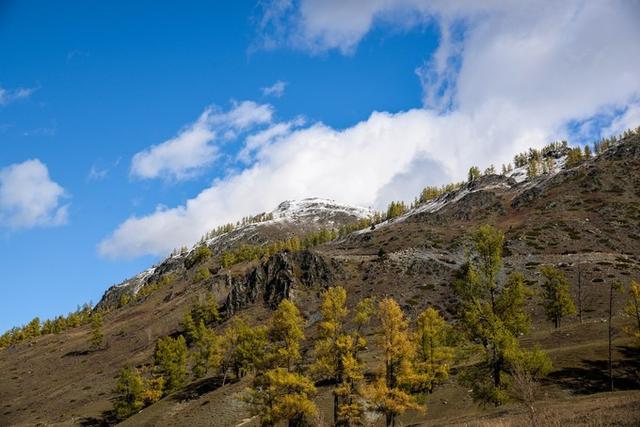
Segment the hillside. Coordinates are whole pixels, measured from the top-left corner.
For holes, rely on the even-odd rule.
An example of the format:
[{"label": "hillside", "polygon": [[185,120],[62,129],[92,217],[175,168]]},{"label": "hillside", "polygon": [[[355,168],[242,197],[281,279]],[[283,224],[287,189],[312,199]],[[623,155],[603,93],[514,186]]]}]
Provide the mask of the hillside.
[{"label": "hillside", "polygon": [[[561,329],[553,330],[535,297],[527,298],[527,310],[533,317],[532,331],[521,339],[528,349],[537,344],[550,353],[555,368],[544,382],[540,408],[555,417],[560,425],[640,425],[640,355],[619,328],[625,320],[620,311],[625,295],[616,293],[614,368],[616,393],[607,393],[607,313],[610,282],[640,279],[640,134],[629,135],[600,154],[569,168],[560,154],[549,172],[528,179],[521,168],[503,175],[488,174],[412,208],[397,217],[294,250],[284,250],[224,266],[221,257],[224,252],[256,247],[358,224],[373,214],[370,210],[319,199],[284,202],[262,221],[244,225],[204,240],[199,246],[174,254],[138,276],[110,288],[97,306],[108,310],[104,317],[105,348],[95,351],[88,349],[89,326],[85,325],[10,346],[1,350],[0,425],[100,425],[110,422],[114,386],[120,369],[126,365],[142,366],[150,362],[158,338],[182,333],[181,319],[194,301],[212,293],[225,319],[242,314],[254,324],[264,324],[277,303],[285,297],[294,301],[305,317],[307,337],[316,335],[321,289],[339,284],[348,291],[350,307],[366,296],[393,296],[411,319],[428,306],[436,307],[452,320],[456,301],[451,285],[467,258],[470,232],[487,223],[505,232],[503,275],[520,270],[533,291],[539,291],[539,265],[552,264],[564,272],[572,284],[575,299],[579,280],[583,310],[582,324],[573,316]],[[239,395],[250,384],[247,378],[221,386],[219,377],[204,378],[159,401],[125,421],[123,425],[221,426],[256,425]],[[488,409],[476,404],[454,376],[427,398],[427,413],[409,412],[401,418],[403,425],[523,425],[524,410],[514,404]],[[331,390],[320,384],[317,400],[324,420],[331,418]],[[362,355],[370,372],[380,353],[372,343]],[[193,261],[201,247],[207,247],[213,256]],[[365,331],[371,343],[376,339],[373,326]],[[381,419],[371,418],[372,425],[384,425]],[[216,327],[222,331],[226,321]]]}]

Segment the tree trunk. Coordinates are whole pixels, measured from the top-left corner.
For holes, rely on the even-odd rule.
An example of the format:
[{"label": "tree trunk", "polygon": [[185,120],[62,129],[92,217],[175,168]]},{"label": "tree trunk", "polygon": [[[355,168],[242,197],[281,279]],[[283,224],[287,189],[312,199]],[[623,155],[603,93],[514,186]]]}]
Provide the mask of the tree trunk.
[{"label": "tree trunk", "polygon": [[394,427],[395,423],[395,415],[391,414],[386,414],[386,427]]},{"label": "tree trunk", "polygon": [[338,395],[334,392],[333,410],[334,416],[334,425],[337,426],[338,426],[338,410],[339,406]]}]

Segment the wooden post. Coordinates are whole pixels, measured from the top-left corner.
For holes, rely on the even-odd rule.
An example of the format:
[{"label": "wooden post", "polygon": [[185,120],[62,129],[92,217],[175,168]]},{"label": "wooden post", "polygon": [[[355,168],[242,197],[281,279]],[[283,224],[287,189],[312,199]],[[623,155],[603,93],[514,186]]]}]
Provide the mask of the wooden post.
[{"label": "wooden post", "polygon": [[584,323],[583,322],[582,309],[582,303],[581,282],[581,270],[579,267],[578,272],[578,311],[580,324]]},{"label": "wooden post", "polygon": [[614,287],[613,282],[610,284],[609,303],[609,308],[608,331],[608,363],[609,385],[609,390],[613,391],[612,361],[612,320],[613,298],[613,291]]}]

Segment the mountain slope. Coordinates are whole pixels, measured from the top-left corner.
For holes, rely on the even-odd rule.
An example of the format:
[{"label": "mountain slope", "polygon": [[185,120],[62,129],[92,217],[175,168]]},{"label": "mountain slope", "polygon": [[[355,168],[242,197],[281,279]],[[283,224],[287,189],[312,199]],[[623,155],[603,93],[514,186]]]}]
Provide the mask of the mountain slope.
[{"label": "mountain slope", "polygon": [[[573,283],[583,283],[584,325],[573,322],[561,331],[552,331],[535,299],[527,301],[535,322],[531,334],[523,339],[526,346],[537,343],[550,352],[556,368],[543,388],[547,400],[560,399],[583,409],[599,405],[615,408],[632,408],[639,397],[637,392],[622,393],[616,397],[594,395],[589,403],[573,396],[604,391],[599,381],[606,352],[606,324],[602,322],[607,310],[609,282],[640,277],[640,135],[632,135],[594,159],[527,180],[512,176],[488,175],[392,219],[305,251],[280,253],[221,269],[216,255],[200,264],[213,273],[208,279],[195,282],[195,269],[184,266],[188,253],[167,258],[151,272],[107,291],[101,305],[113,304],[123,290],[134,293],[170,274],[173,279],[153,292],[106,314],[104,330],[108,344],[104,350],[88,351],[88,327],[82,327],[47,336],[0,351],[0,372],[7,373],[0,389],[0,425],[39,423],[99,424],[111,406],[115,377],[122,366],[149,363],[157,338],[181,332],[181,317],[195,299],[212,292],[227,317],[240,312],[254,323],[264,323],[275,303],[286,296],[295,301],[308,323],[307,336],[315,335],[320,289],[337,283],[348,289],[350,305],[368,295],[395,297],[411,318],[430,304],[449,314],[455,302],[450,283],[465,260],[468,233],[485,222],[501,228],[506,236],[504,273],[521,269],[534,290],[538,290],[539,264],[556,264]],[[238,398],[247,381],[220,387],[217,378],[206,378],[160,401],[126,421],[124,425],[241,425],[249,416],[247,408]],[[327,227],[350,223],[369,215],[368,211],[316,200],[285,203],[274,211],[273,220],[242,227],[205,242],[215,253],[247,243],[260,244]],[[452,381],[428,399],[428,414],[409,413],[402,420],[406,423],[430,422],[444,424],[456,418],[461,424],[479,416],[495,416],[473,403],[467,392]],[[619,363],[614,367],[620,389],[640,388],[640,384],[627,372],[635,356],[620,337],[614,352]],[[326,419],[330,404],[330,389],[321,387],[318,402]],[[373,344],[363,356],[370,365],[378,356]],[[570,414],[566,414],[566,425],[579,425]],[[506,407],[507,413],[517,416],[518,408]],[[374,330],[367,330],[370,341],[375,342]],[[624,296],[616,295],[617,308]],[[632,409],[621,411],[634,418]],[[624,319],[617,315],[616,326]]]}]

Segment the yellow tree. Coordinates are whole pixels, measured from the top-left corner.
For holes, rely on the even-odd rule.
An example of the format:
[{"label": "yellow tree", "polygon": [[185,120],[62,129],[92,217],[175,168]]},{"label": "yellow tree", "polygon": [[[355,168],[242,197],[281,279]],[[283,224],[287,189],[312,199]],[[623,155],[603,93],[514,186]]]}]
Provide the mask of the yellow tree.
[{"label": "yellow tree", "polygon": [[195,331],[193,342],[193,354],[192,352],[193,364],[192,371],[195,378],[201,378],[211,369],[215,370],[219,369],[222,364],[223,354],[222,344],[220,338],[211,330],[206,327],[203,319],[201,319],[199,324]]},{"label": "yellow tree", "polygon": [[103,345],[104,335],[102,331],[103,320],[102,316],[100,312],[95,312],[91,318],[91,348],[94,350],[100,349]]},{"label": "yellow tree", "polygon": [[381,326],[381,339],[380,343],[383,355],[383,361],[382,372],[378,379],[367,387],[365,393],[376,410],[384,414],[387,426],[394,426],[397,416],[403,413],[408,409],[421,409],[414,397],[406,389],[405,384],[411,378],[412,372],[411,361],[414,349],[410,337],[407,321],[398,303],[393,298],[384,298],[378,305],[378,316]]},{"label": "yellow tree", "polygon": [[257,415],[262,426],[272,426],[281,421],[286,421],[290,427],[296,427],[310,424],[311,420],[317,416],[318,411],[312,399],[316,392],[313,382],[306,377],[297,373],[291,372],[284,368],[277,368],[266,371],[263,375],[258,376],[254,381],[253,387],[244,400],[251,405],[253,414]]},{"label": "yellow tree", "polygon": [[502,249],[504,242],[504,236],[502,232],[490,226],[482,226],[472,236],[473,250],[464,275],[464,279],[455,282],[454,290],[459,300],[459,315],[461,329],[470,343],[481,345],[485,356],[481,363],[467,367],[462,373],[460,379],[472,386],[474,398],[499,404],[508,398],[506,387],[502,377],[510,372],[510,359],[522,353],[517,337],[529,331],[530,319],[525,310],[525,297],[531,294],[524,284],[524,276],[520,273],[512,273],[500,287],[497,278],[502,268]]},{"label": "yellow tree", "polygon": [[570,293],[570,284],[563,273],[553,266],[542,266],[540,270],[544,278],[542,285],[545,311],[548,319],[553,321],[556,329],[560,326],[562,318],[568,315],[576,314],[576,308]]},{"label": "yellow tree", "polygon": [[414,334],[415,353],[413,381],[414,385],[418,390],[432,392],[434,385],[441,383],[447,379],[449,375],[450,366],[453,356],[453,349],[447,345],[447,337],[450,329],[448,324],[438,311],[431,307],[429,307],[419,315],[416,321],[416,330]]},{"label": "yellow tree", "polygon": [[319,325],[319,337],[316,341],[315,346],[316,361],[312,366],[312,371],[322,379],[329,380],[338,385],[334,390],[334,400],[333,411],[335,425],[355,425],[361,422],[363,408],[357,398],[357,383],[363,379],[362,368],[362,363],[357,356],[358,351],[366,345],[366,341],[361,333],[362,327],[368,322],[372,312],[370,300],[363,301],[357,306],[354,320],[357,326],[356,330],[350,332],[345,329],[345,321],[349,312],[346,306],[347,294],[343,287],[332,287],[324,292],[321,307],[322,320]]},{"label": "yellow tree", "polygon": [[640,285],[638,282],[632,281],[629,290],[629,298],[624,309],[625,313],[632,318],[632,324],[625,327],[625,331],[630,335],[636,339],[638,345],[640,345]]},{"label": "yellow tree", "polygon": [[284,299],[278,306],[270,321],[268,335],[271,340],[271,353],[267,358],[268,364],[271,368],[263,372],[258,371],[252,387],[248,392],[246,401],[252,405],[252,410],[259,418],[262,426],[271,426],[280,421],[287,421],[289,426],[304,426],[318,413],[312,398],[316,391],[313,382],[306,376],[296,371],[297,366],[301,359],[300,348],[301,342],[304,338],[304,320],[293,302]]},{"label": "yellow tree", "polygon": [[268,344],[267,333],[267,329],[263,326],[250,327],[245,320],[238,316],[232,319],[231,324],[226,330],[224,336],[223,357],[222,362],[226,381],[226,373],[228,369],[232,370],[236,378],[240,378],[245,374],[259,368],[264,364],[266,349]]},{"label": "yellow tree", "polygon": [[276,365],[284,367],[291,372],[296,364],[301,358],[300,349],[300,343],[304,338],[304,320],[295,304],[288,299],[284,299],[279,304],[271,319],[269,330],[269,337],[274,344],[273,357]]}]

